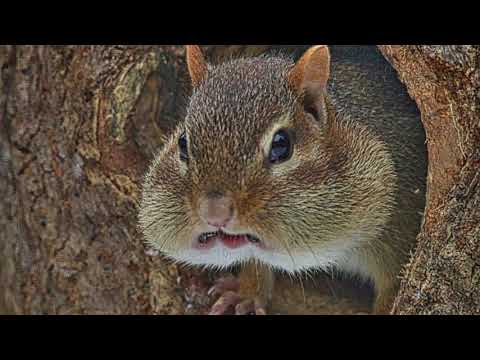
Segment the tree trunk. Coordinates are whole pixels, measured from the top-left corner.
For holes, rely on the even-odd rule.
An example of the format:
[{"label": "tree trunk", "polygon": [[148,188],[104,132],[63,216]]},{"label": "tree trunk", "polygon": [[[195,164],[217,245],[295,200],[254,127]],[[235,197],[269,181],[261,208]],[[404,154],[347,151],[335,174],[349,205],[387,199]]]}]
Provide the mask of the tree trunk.
[{"label": "tree trunk", "polygon": [[88,314],[107,313],[111,314],[180,313],[181,301],[173,286],[176,270],[155,258],[146,256],[144,246],[136,228],[136,204],[139,194],[139,183],[153,152],[160,146],[163,131],[172,124],[181,102],[179,76],[181,48],[166,46],[2,46],[0,58],[2,72],[1,103],[1,130],[0,147],[2,156],[0,189],[1,283],[6,311],[23,314]]},{"label": "tree trunk", "polygon": [[[0,313],[39,314],[177,314],[202,312],[209,301],[196,292],[208,278],[168,264],[146,248],[136,226],[136,209],[142,177],[152,157],[181,116],[189,90],[182,46],[10,46],[2,45],[0,52]],[[479,47],[463,46],[380,46],[383,52],[396,68],[422,111],[429,142],[430,170],[427,214],[418,249],[408,270],[395,309],[395,313],[478,313],[480,308],[480,250],[479,123]],[[306,46],[209,46],[205,48],[210,59],[283,50],[299,56]]]},{"label": "tree trunk", "polygon": [[380,46],[381,51],[394,66],[420,108],[427,135],[429,155],[429,171],[426,215],[417,250],[405,273],[402,287],[394,308],[394,314],[480,314],[480,46],[463,45],[459,46]]}]

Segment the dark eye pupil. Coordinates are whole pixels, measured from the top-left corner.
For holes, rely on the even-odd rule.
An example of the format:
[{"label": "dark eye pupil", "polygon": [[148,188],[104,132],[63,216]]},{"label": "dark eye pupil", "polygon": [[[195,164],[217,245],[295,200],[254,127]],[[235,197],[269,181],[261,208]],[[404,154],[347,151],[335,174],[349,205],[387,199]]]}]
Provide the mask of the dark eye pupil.
[{"label": "dark eye pupil", "polygon": [[180,157],[181,161],[185,161],[184,162],[188,161],[188,146],[186,134],[185,133],[180,137],[179,141]]},{"label": "dark eye pupil", "polygon": [[275,134],[270,155],[270,161],[272,164],[276,164],[284,162],[290,159],[292,151],[291,141],[289,134],[285,130],[281,130]]}]

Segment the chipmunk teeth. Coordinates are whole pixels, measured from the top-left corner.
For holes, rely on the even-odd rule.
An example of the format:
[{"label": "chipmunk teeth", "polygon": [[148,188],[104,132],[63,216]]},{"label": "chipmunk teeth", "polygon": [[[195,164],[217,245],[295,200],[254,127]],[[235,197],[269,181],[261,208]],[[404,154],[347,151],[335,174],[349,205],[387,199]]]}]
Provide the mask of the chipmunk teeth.
[{"label": "chipmunk teeth", "polygon": [[217,232],[209,232],[211,233],[205,233],[203,234],[199,237],[199,241],[201,244],[205,244],[209,242],[209,240],[213,238],[218,236],[220,234]]},{"label": "chipmunk teeth", "polygon": [[212,239],[217,237],[228,236],[244,237],[250,242],[254,244],[257,244],[261,242],[259,238],[255,236],[251,235],[230,235],[220,231],[216,232],[213,232],[205,233],[199,236],[199,240],[198,240],[200,244],[206,244]]}]

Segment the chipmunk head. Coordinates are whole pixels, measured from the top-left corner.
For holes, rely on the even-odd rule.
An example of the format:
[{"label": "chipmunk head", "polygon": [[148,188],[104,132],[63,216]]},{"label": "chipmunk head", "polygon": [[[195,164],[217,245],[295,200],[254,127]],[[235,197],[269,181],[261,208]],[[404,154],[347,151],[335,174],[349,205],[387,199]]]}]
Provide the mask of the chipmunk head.
[{"label": "chipmunk head", "polygon": [[[344,232],[349,232],[352,203],[346,165],[348,150],[336,151],[339,138],[333,138],[327,110],[326,91],[330,70],[330,56],[328,47],[321,45],[312,48],[296,63],[285,57],[262,57],[239,59],[215,66],[206,63],[199,46],[187,46],[187,63],[194,88],[184,120],[154,161],[146,177],[140,212],[140,224],[148,242],[171,258],[191,264],[224,267],[254,259],[288,271],[294,271],[314,265],[317,261],[310,248],[335,240]],[[309,260],[297,261],[306,256]]]}]

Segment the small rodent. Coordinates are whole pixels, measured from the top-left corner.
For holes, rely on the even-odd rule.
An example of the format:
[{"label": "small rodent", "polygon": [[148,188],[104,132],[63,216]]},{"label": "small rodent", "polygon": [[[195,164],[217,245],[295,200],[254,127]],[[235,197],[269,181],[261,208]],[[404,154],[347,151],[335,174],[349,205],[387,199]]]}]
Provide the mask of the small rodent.
[{"label": "small rodent", "polygon": [[390,67],[373,46],[312,46],[297,63],[281,54],[235,59],[216,65],[207,64],[199,46],[189,45],[187,49],[187,63],[194,90],[189,102],[185,118],[154,160],[145,178],[139,214],[139,224],[148,243],[169,257],[181,263],[221,268],[242,264],[246,265],[240,277],[240,293],[255,299],[256,313],[264,313],[273,290],[274,270],[296,273],[313,269],[336,270],[358,276],[373,283],[376,293],[374,313],[388,313],[398,290],[400,273],[414,245],[419,230],[425,203],[426,161],[425,135],[418,111]]}]

